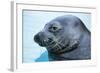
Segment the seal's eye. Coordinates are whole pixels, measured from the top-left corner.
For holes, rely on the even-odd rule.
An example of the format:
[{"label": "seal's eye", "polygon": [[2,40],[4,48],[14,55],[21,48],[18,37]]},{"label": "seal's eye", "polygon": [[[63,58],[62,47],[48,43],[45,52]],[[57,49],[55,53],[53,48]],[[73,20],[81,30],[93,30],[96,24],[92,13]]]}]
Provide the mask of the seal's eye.
[{"label": "seal's eye", "polygon": [[55,31],[59,28],[57,27],[51,27],[52,32],[53,31]]},{"label": "seal's eye", "polygon": [[61,23],[56,23],[52,24],[52,25],[49,29],[50,32],[54,32],[58,31],[63,27],[59,24]]}]

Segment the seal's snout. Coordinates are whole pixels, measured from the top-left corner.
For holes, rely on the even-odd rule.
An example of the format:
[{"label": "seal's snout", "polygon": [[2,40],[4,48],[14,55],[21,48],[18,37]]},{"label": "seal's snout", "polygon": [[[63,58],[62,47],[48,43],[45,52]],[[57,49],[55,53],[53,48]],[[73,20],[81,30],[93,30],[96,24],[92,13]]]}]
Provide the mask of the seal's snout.
[{"label": "seal's snout", "polygon": [[43,34],[44,33],[41,32],[37,33],[34,37],[34,41],[38,43],[41,43],[43,38]]},{"label": "seal's snout", "polygon": [[52,43],[52,38],[51,38],[47,36],[46,35],[44,32],[40,32],[34,36],[34,41],[40,45],[41,46],[47,46],[51,41]]},{"label": "seal's snout", "polygon": [[39,42],[40,39],[38,34],[37,33],[34,37],[34,41],[37,42]]}]

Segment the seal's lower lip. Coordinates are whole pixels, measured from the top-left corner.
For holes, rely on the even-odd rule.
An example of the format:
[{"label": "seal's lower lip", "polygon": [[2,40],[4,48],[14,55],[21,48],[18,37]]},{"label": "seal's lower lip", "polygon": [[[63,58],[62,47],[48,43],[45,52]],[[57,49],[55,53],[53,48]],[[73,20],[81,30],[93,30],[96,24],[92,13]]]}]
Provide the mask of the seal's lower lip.
[{"label": "seal's lower lip", "polygon": [[41,43],[38,43],[40,46],[45,47],[45,45]]},{"label": "seal's lower lip", "polygon": [[38,46],[46,47],[50,47],[52,46],[57,42],[53,41],[47,41],[49,42],[45,41],[47,42],[42,41],[40,42],[36,42],[40,45]]},{"label": "seal's lower lip", "polygon": [[39,43],[38,41],[38,43],[40,46],[45,47],[49,45],[47,42],[43,42]]}]

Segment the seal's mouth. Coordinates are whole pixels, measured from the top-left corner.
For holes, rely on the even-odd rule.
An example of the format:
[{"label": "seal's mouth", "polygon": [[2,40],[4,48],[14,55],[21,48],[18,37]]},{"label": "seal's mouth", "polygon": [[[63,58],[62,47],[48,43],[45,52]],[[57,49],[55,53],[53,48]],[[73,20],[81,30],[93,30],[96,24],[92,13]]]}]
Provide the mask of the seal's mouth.
[{"label": "seal's mouth", "polygon": [[[45,47],[46,47],[48,51],[53,52],[57,52],[62,50],[68,47],[69,46],[69,42],[65,43],[61,43],[64,42],[61,38],[59,39],[54,38],[50,38],[42,39],[44,38],[41,39],[40,37],[36,36],[34,38],[35,42],[39,44],[40,46]],[[62,41],[61,42],[61,40],[62,40]]]},{"label": "seal's mouth", "polygon": [[50,39],[50,37],[48,41],[46,40],[41,40],[40,42],[40,39],[38,39],[39,41],[38,42],[36,41],[40,46],[48,48],[46,49],[53,54],[57,54],[55,55],[60,54],[61,54],[72,51],[76,49],[78,47],[79,43],[76,43],[71,46],[70,43],[70,41],[69,41],[66,43],[61,43],[65,41],[61,41]]},{"label": "seal's mouth", "polygon": [[[49,37],[41,36],[39,34],[34,36],[34,41],[40,45],[40,46],[45,47],[46,47],[49,52],[57,54],[61,54],[62,53],[71,51],[77,48],[79,43],[77,41],[73,43],[73,41],[72,43],[70,39],[64,40],[67,38],[61,37],[57,38],[53,37],[51,39],[50,35]],[[71,44],[72,44],[72,45],[71,46]]]}]

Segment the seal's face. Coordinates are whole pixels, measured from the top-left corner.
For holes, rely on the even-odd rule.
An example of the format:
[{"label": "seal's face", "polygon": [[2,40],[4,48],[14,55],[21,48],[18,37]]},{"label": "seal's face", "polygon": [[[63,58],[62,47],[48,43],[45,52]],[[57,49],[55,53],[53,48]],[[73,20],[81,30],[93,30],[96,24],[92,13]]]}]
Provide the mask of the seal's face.
[{"label": "seal's face", "polygon": [[67,16],[69,17],[63,18],[64,17],[57,18],[51,21],[45,25],[44,29],[35,35],[34,38],[35,42],[36,42],[41,46],[46,47],[48,51],[52,51],[55,52],[61,50],[65,47],[66,48],[72,46],[78,42],[77,38],[81,37],[80,36],[80,32],[79,29],[78,31],[79,27],[76,21],[78,21],[74,18],[72,17]]}]

